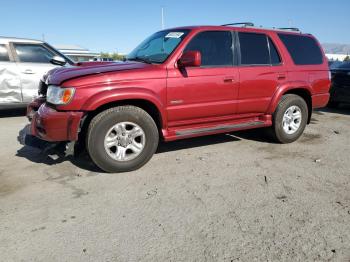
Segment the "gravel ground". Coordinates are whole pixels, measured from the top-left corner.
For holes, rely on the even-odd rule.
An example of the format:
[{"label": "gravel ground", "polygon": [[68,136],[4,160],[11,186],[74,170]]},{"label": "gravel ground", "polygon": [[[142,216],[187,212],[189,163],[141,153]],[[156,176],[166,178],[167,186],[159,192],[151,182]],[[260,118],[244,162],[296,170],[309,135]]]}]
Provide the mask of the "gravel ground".
[{"label": "gravel ground", "polygon": [[20,145],[16,140],[19,131],[26,123],[26,119],[17,113],[1,113],[0,122],[0,261],[7,261],[333,261],[350,261],[350,106],[335,111],[321,110],[315,112],[312,121],[299,141],[286,145],[274,144],[258,130],[211,136],[162,144],[157,153],[147,165],[135,172],[115,174],[99,173],[87,158],[51,160],[37,149]]}]

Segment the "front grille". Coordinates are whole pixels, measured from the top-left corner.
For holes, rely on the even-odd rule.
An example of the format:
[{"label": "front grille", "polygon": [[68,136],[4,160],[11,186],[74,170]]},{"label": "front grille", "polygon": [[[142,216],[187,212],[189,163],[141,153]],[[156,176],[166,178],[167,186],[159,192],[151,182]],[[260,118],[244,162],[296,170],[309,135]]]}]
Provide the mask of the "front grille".
[{"label": "front grille", "polygon": [[39,96],[42,96],[46,97],[48,87],[46,83],[41,80],[40,80],[38,92]]}]

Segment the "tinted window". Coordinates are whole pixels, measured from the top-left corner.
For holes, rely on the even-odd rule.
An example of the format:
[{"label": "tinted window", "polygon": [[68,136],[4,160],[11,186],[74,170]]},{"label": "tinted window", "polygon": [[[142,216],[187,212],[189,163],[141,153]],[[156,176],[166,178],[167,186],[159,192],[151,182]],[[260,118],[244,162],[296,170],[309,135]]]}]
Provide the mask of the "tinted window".
[{"label": "tinted window", "polygon": [[275,45],[274,44],[270,38],[268,38],[269,44],[270,53],[271,59],[271,64],[276,65],[276,64],[280,64],[281,63],[281,59]]},{"label": "tinted window", "polygon": [[299,35],[289,34],[281,34],[280,32],[279,36],[282,41],[288,50],[293,60],[296,65],[308,65],[323,64],[323,58],[322,53],[318,45],[315,40],[311,37]]},{"label": "tinted window", "polygon": [[270,64],[270,58],[266,35],[262,34],[250,33],[245,33],[239,32],[239,36],[241,55],[241,65],[263,65]]},{"label": "tinted window", "polygon": [[231,32],[225,31],[209,31],[207,32],[203,32],[196,35],[185,48],[185,51],[198,51],[201,53],[202,61],[202,66],[233,66],[232,39]]},{"label": "tinted window", "polygon": [[18,57],[21,62],[25,62],[44,63],[49,63],[52,58],[54,54],[43,46],[42,45],[34,44],[14,44],[16,51]]},{"label": "tinted window", "polygon": [[0,61],[9,61],[9,57],[7,49],[5,45],[0,45]]}]

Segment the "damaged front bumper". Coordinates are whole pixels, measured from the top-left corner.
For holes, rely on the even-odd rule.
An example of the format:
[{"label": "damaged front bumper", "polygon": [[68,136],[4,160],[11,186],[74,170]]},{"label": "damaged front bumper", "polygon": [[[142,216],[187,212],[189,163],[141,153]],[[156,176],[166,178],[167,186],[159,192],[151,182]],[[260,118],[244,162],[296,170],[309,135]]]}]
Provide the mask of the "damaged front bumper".
[{"label": "damaged front bumper", "polygon": [[58,111],[51,107],[47,105],[44,98],[38,98],[28,105],[27,110],[27,118],[31,121],[29,134],[43,140],[51,142],[74,141],[78,141],[78,134],[80,130],[80,124],[84,114],[83,112],[65,111]]}]

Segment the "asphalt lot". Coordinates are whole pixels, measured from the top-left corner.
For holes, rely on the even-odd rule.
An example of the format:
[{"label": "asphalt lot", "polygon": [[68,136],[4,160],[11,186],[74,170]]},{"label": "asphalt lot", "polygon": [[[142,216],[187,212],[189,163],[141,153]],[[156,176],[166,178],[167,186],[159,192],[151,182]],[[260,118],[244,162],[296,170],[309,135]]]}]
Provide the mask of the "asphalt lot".
[{"label": "asphalt lot", "polygon": [[85,158],[52,160],[35,148],[21,146],[17,141],[18,131],[27,123],[21,111],[1,113],[0,122],[0,261],[316,261],[350,261],[350,107],[343,107],[338,110],[332,111],[325,109],[314,112],[312,121],[299,141],[286,145],[274,144],[258,130],[211,136],[162,144],[153,159],[143,168],[135,172],[116,174],[99,173]]}]

